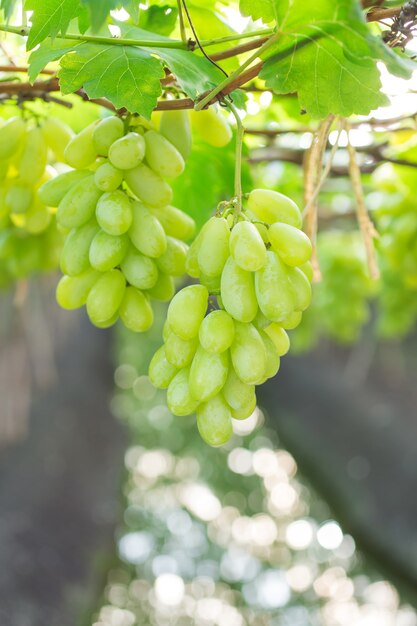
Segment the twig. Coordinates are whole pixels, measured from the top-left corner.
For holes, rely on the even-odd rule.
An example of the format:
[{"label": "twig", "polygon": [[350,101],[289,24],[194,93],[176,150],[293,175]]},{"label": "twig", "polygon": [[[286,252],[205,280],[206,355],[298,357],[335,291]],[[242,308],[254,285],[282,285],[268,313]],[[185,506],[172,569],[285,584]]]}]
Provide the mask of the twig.
[{"label": "twig", "polygon": [[313,269],[313,279],[316,283],[321,280],[321,274],[318,261],[316,241],[317,237],[317,222],[318,206],[316,189],[319,183],[322,170],[322,166],[324,154],[330,129],[334,120],[334,115],[328,115],[320,124],[315,134],[310,148],[306,151],[304,165],[304,199],[306,208],[305,217],[306,232],[312,242],[313,249],[311,261]]},{"label": "twig", "polygon": [[248,52],[260,47],[264,43],[268,40],[269,37],[264,37],[239,45],[224,51],[212,54],[211,59],[215,61],[226,59],[243,53]]},{"label": "twig", "polygon": [[377,264],[373,242],[373,238],[379,236],[370,218],[366,207],[361,179],[361,174],[357,159],[356,151],[349,139],[349,126],[346,120],[344,125],[347,135],[347,148],[349,156],[349,171],[353,190],[356,202],[356,209],[358,224],[361,231],[365,246],[368,266],[370,276],[375,280],[379,278],[379,269]]},{"label": "twig", "polygon": [[386,19],[394,18],[398,16],[401,11],[401,7],[388,8],[372,7],[366,15],[367,22],[380,21]]}]

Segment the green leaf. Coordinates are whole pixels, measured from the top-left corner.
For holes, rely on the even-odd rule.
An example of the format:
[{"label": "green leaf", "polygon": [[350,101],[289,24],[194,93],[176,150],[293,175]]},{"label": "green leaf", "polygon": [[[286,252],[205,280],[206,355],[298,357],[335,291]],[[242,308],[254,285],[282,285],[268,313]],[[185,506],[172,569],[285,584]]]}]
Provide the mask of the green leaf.
[{"label": "green leaf", "polygon": [[250,16],[254,20],[262,19],[264,23],[267,23],[277,19],[276,6],[275,0],[240,0],[240,12],[246,16]]},{"label": "green leaf", "polygon": [[111,10],[114,10],[121,3],[117,0],[81,0],[83,4],[87,6],[89,10],[90,17],[90,21],[93,32],[97,32],[105,22]]},{"label": "green leaf", "polygon": [[277,16],[280,27],[278,43],[266,52],[267,59],[260,76],[275,93],[286,93],[297,92],[301,106],[313,117],[322,118],[331,113],[347,116],[354,114],[367,114],[373,109],[387,103],[387,98],[381,91],[380,76],[376,64],[379,59],[389,64],[389,70],[405,77],[410,75],[410,66],[382,45],[379,39],[373,36],[365,22],[358,3],[354,0],[322,0],[311,5],[303,0],[284,0],[276,3]]},{"label": "green leaf", "polygon": [[59,75],[61,89],[64,94],[72,93],[82,87],[90,98],[106,97],[118,108],[126,107],[129,111],[139,113],[148,119],[162,91],[160,81],[164,74],[160,61],[152,56],[145,49],[129,46],[124,46],[85,44],[81,44],[72,52],[64,56],[61,61],[61,68]]},{"label": "green leaf", "polygon": [[71,20],[79,15],[81,8],[80,4],[78,0],[26,0],[25,5],[25,10],[32,10],[33,12],[31,19],[32,25],[27,43],[28,51],[48,37],[53,38],[59,34],[65,33]]},{"label": "green leaf", "polygon": [[19,3],[18,0],[0,0],[0,10],[3,10],[4,14],[4,17],[6,18],[7,22],[11,17],[15,9]]},{"label": "green leaf", "polygon": [[178,9],[168,6],[170,5],[158,6],[153,5],[146,10],[140,11],[139,24],[140,28],[162,35],[169,35],[175,27],[178,15]]},{"label": "green leaf", "polygon": [[68,52],[72,51],[82,44],[67,40],[57,38],[52,41],[48,40],[43,41],[37,49],[31,53],[28,62],[29,69],[28,74],[29,80],[33,83],[41,71],[45,68],[48,63],[55,61],[59,59]]}]

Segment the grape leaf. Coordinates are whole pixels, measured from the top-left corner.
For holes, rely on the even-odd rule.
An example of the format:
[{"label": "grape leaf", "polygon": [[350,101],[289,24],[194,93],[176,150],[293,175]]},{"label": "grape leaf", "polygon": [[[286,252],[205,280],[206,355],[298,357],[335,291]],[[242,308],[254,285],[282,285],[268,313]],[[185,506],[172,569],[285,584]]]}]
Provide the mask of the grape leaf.
[{"label": "grape leaf", "polygon": [[140,28],[154,32],[163,35],[169,35],[175,27],[178,16],[178,9],[170,7],[169,5],[159,6],[152,5],[148,9],[140,11],[139,24]]},{"label": "grape leaf", "polygon": [[3,10],[6,20],[9,20],[18,4],[18,0],[0,0],[0,9]]},{"label": "grape leaf", "polygon": [[389,65],[391,71],[405,77],[410,75],[410,66],[382,44],[378,38],[372,35],[365,22],[358,3],[354,0],[325,0],[311,5],[301,0],[286,0],[276,3],[277,15],[280,26],[278,42],[266,52],[267,59],[260,75],[271,89],[278,93],[297,92],[301,107],[314,117],[321,118],[331,113],[347,116],[354,114],[367,114],[373,109],[387,103],[387,98],[381,91],[381,84],[376,62],[381,59]]},{"label": "grape leaf", "polygon": [[31,19],[32,23],[27,43],[28,50],[33,48],[48,37],[54,37],[65,32],[71,20],[76,17],[81,11],[81,7],[78,0],[26,0],[25,5],[25,10],[32,10],[33,12]]},{"label": "grape leaf", "polygon": [[266,23],[277,20],[276,5],[275,0],[240,0],[240,12],[246,16],[250,16],[254,20],[262,19]]},{"label": "grape leaf", "polygon": [[126,107],[129,111],[139,113],[148,118],[155,106],[162,90],[160,82],[164,75],[161,63],[142,48],[130,46],[123,46],[87,44],[81,44],[61,59],[61,68],[59,75],[61,89],[64,94],[72,93],[82,87],[90,98],[106,97],[118,108]]},{"label": "grape leaf", "polygon": [[36,50],[31,53],[28,63],[28,74],[29,80],[33,83],[41,71],[45,68],[48,63],[58,60],[67,53],[74,50],[82,44],[67,40],[56,38],[53,40],[46,40],[41,43]]}]

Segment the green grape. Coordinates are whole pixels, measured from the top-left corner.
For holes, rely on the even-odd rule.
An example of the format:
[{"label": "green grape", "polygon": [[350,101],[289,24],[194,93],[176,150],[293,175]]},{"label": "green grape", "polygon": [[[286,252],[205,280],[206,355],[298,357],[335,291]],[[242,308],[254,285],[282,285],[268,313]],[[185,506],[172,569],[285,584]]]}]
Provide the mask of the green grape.
[{"label": "green grape", "polygon": [[61,174],[56,177],[49,180],[42,185],[39,189],[39,196],[41,201],[46,205],[52,207],[57,207],[64,197],[74,185],[87,177],[91,176],[91,172],[87,170],[72,170]]},{"label": "green grape", "polygon": [[229,368],[229,358],[227,352],[218,353],[208,352],[201,346],[199,346],[193,359],[190,370],[189,382],[190,392],[192,396],[201,402],[206,401],[218,393],[222,388],[226,380]]},{"label": "green grape", "polygon": [[121,268],[128,282],[137,288],[146,290],[150,289],[156,285],[158,278],[158,270],[154,261],[150,258],[131,248],[121,263]]},{"label": "green grape", "polygon": [[201,284],[207,287],[208,291],[212,294],[219,294],[221,287],[221,276],[209,277],[203,274],[200,274],[199,279]]},{"label": "green grape", "polygon": [[70,140],[64,151],[66,162],[72,167],[76,169],[84,169],[91,165],[95,160],[97,156],[97,152],[93,140],[93,135],[97,122],[94,122],[86,127],[77,135]]},{"label": "green grape", "polygon": [[185,340],[179,337],[172,332],[168,332],[168,335],[165,341],[165,352],[167,360],[173,365],[178,368],[182,368],[190,365],[192,361],[198,346],[198,339],[194,338],[189,340]]},{"label": "green grape", "polygon": [[223,115],[216,111],[215,107],[211,107],[202,111],[191,111],[191,119],[193,127],[195,128],[202,139],[207,143],[215,147],[223,147],[231,141],[232,137],[232,132],[230,127]]},{"label": "green grape", "polygon": [[210,277],[221,275],[226,262],[229,256],[229,248],[230,230],[226,219],[216,217],[212,217],[205,225],[202,234],[198,252],[198,263],[200,271]]},{"label": "green grape", "polygon": [[233,319],[226,311],[216,310],[208,314],[202,322],[199,331],[199,338],[201,346],[208,352],[219,353],[223,352],[229,348],[233,342],[235,329]]},{"label": "green grape", "polygon": [[89,251],[91,243],[99,228],[94,218],[82,226],[71,230],[65,240],[61,255],[61,268],[64,274],[75,276],[81,274],[89,269],[90,265],[89,256]]},{"label": "green grape", "polygon": [[229,440],[233,433],[230,410],[221,395],[217,395],[205,403],[199,406],[196,412],[197,420],[197,426],[200,434],[204,441],[211,446],[216,447],[221,446]]},{"label": "green grape", "polygon": [[161,224],[167,236],[170,236],[183,241],[187,241],[193,237],[195,233],[195,222],[191,217],[182,211],[172,206],[169,205],[161,208],[151,207],[149,209]]},{"label": "green grape", "polygon": [[224,308],[233,318],[241,322],[250,322],[255,318],[258,308],[253,276],[250,272],[245,271],[238,266],[231,256],[229,257],[224,268],[221,279],[221,296]]},{"label": "green grape", "polygon": [[238,409],[230,409],[232,419],[244,420],[250,417],[255,409],[257,404],[256,396],[244,406]]},{"label": "green grape", "polygon": [[166,358],[165,346],[163,345],[156,351],[151,360],[148,373],[150,380],[155,387],[161,389],[167,388],[174,377],[178,372],[177,368],[170,364]]},{"label": "green grape", "polygon": [[89,293],[96,282],[99,276],[98,272],[91,269],[80,275],[73,277],[67,276],[63,276],[58,283],[56,291],[56,298],[58,303],[62,308],[70,310],[80,308],[86,303]]},{"label": "green grape", "polygon": [[153,298],[160,301],[170,301],[173,297],[175,293],[175,284],[172,276],[159,272],[157,281],[155,285],[151,288],[147,290],[148,295]]},{"label": "green grape", "polygon": [[264,378],[267,379],[271,378],[275,376],[279,370],[280,366],[280,357],[278,353],[274,343],[271,338],[266,332],[261,330],[262,331],[258,331],[261,337],[265,347],[266,351],[266,365],[264,374]]},{"label": "green grape", "polygon": [[156,263],[158,267],[162,272],[176,276],[182,276],[185,272],[185,268],[188,246],[183,242],[177,239],[168,236],[166,237],[167,243],[167,248],[163,255],[157,258]]},{"label": "green grape", "polygon": [[256,227],[251,223],[247,221],[243,221],[236,224],[232,230],[230,237],[230,253],[238,266],[244,270],[249,271],[256,271],[264,267],[266,260],[266,250],[264,242]]},{"label": "green grape", "polygon": [[101,230],[99,230],[92,240],[89,250],[89,261],[92,267],[102,272],[106,272],[114,268],[120,264],[126,256],[129,246],[129,240],[127,235],[115,236],[109,234]]},{"label": "green grape", "polygon": [[263,329],[269,325],[271,323],[269,319],[265,317],[261,310],[258,310],[257,314],[253,322],[257,329]]},{"label": "green grape", "polygon": [[173,414],[177,416],[183,416],[192,414],[200,403],[191,396],[189,385],[189,368],[183,368],[175,375],[168,386],[167,395],[167,403],[168,407]]},{"label": "green grape", "polygon": [[233,368],[229,368],[229,373],[222,391],[224,397],[230,408],[236,411],[239,411],[250,405],[255,401],[256,405],[255,385],[242,382],[235,372]]},{"label": "green grape", "polygon": [[40,128],[33,128],[27,132],[23,149],[19,157],[17,167],[20,180],[30,185],[34,185],[43,176],[47,163],[47,147],[42,132]]},{"label": "green grape", "polygon": [[112,326],[118,321],[119,317],[119,313],[118,311],[110,318],[102,322],[97,322],[97,320],[94,324],[97,328],[102,329],[106,329]]},{"label": "green grape", "polygon": [[153,310],[147,297],[139,290],[132,286],[128,286],[125,291],[119,310],[120,317],[126,327],[130,330],[136,332],[144,332],[152,326],[154,319]]},{"label": "green grape", "polygon": [[132,223],[133,219],[132,204],[128,196],[120,189],[115,191],[103,193],[98,200],[96,208],[96,218],[101,228],[110,235],[122,235],[128,231]]},{"label": "green grape", "polygon": [[261,237],[264,244],[268,244],[269,242],[268,232],[268,228],[266,224],[259,222],[256,221],[256,216],[253,216],[253,223],[258,232]]},{"label": "green grape", "polygon": [[184,288],[175,295],[169,306],[167,314],[167,319],[170,327],[175,334],[183,339],[191,339],[198,335],[199,328],[206,312],[208,300],[208,291],[203,285],[192,285]]},{"label": "green grape", "polygon": [[168,141],[163,135],[153,130],[148,130],[144,136],[146,148],[145,150],[146,160],[153,171],[163,178],[177,178],[184,170],[185,165],[183,157],[173,144]]},{"label": "green grape", "polygon": [[139,165],[145,156],[145,141],[142,135],[135,132],[130,132],[118,139],[111,144],[108,150],[109,161],[115,168],[123,170],[131,170]]},{"label": "green grape", "polygon": [[30,186],[24,182],[17,181],[7,190],[5,197],[5,204],[11,213],[25,213],[29,208],[33,199],[33,192]]},{"label": "green grape", "polygon": [[299,266],[299,269],[302,270],[308,279],[310,283],[313,281],[313,268],[311,262],[307,262]]},{"label": "green grape", "polygon": [[179,110],[177,111],[163,111],[161,115],[159,131],[171,144],[173,144],[182,156],[185,161],[191,152],[192,142],[191,128],[189,114],[187,110]]},{"label": "green grape", "polygon": [[[25,214],[24,219],[25,219],[24,228],[29,234],[39,234],[47,229],[52,220],[52,215],[46,207],[36,198]],[[13,216],[11,215],[11,219],[13,222]]]},{"label": "green grape", "polygon": [[201,230],[195,239],[191,244],[188,250],[186,260],[186,273],[190,276],[194,278],[199,278],[201,273],[199,268],[198,257],[200,246],[202,239],[202,232]]},{"label": "green grape", "polygon": [[274,251],[278,253],[281,258],[287,265],[294,266],[298,266],[303,264],[310,260],[312,249],[312,245],[310,240],[304,232],[288,224],[278,222],[271,225],[268,232],[269,240]]},{"label": "green grape", "polygon": [[65,149],[70,140],[74,137],[74,134],[70,127],[59,119],[52,117],[48,117],[42,122],[41,130],[47,146],[52,150],[57,161],[61,162],[65,162]]},{"label": "green grape", "polygon": [[294,310],[295,306],[293,289],[288,277],[288,269],[274,251],[268,251],[266,264],[264,268],[258,271],[255,275],[255,286],[257,299],[259,307],[265,316],[272,321],[280,321],[286,318]]},{"label": "green grape", "polygon": [[135,247],[141,252],[147,256],[154,258],[160,257],[167,251],[167,239],[164,231],[158,219],[143,205],[139,202],[133,202],[133,221],[129,233],[130,238]]},{"label": "green grape", "polygon": [[269,337],[273,343],[278,356],[284,356],[288,351],[290,347],[290,341],[288,335],[284,329],[280,324],[274,322],[265,328],[264,327],[264,331]]},{"label": "green grape", "polygon": [[96,169],[94,176],[95,184],[101,191],[110,192],[114,191],[122,184],[123,178],[123,173],[108,162],[105,162]]},{"label": "green grape", "polygon": [[255,384],[264,379],[267,362],[267,355],[264,343],[257,329],[251,324],[246,324],[235,321],[235,337],[231,349],[231,358],[235,372],[242,382],[249,384]]},{"label": "green grape", "polygon": [[269,224],[276,222],[283,222],[297,228],[301,228],[302,222],[302,217],[299,209],[295,203],[288,197],[276,191],[263,189],[254,189],[249,194],[247,202],[248,209],[254,213],[260,220]]},{"label": "green grape", "polygon": [[312,294],[311,284],[305,274],[297,266],[292,268],[288,268],[288,277],[292,286],[295,296],[294,305],[295,303],[294,309],[298,311],[303,311],[308,308],[311,302]]},{"label": "green grape", "polygon": [[18,150],[24,138],[26,130],[26,126],[24,120],[20,117],[12,117],[0,125],[0,159],[8,159],[14,155]]},{"label": "green grape", "polygon": [[102,193],[94,184],[94,176],[90,175],[72,186],[62,199],[59,204],[56,218],[59,225],[69,229],[79,227],[91,219],[95,212],[96,205]]},{"label": "green grape", "polygon": [[100,121],[95,127],[93,131],[93,141],[97,154],[103,156],[107,156],[111,146],[114,142],[123,137],[124,133],[124,126],[123,122],[120,118],[113,116],[109,116]]},{"label": "green grape", "polygon": [[173,194],[172,189],[168,183],[145,164],[142,163],[133,169],[126,171],[124,178],[130,189],[142,202],[153,207],[164,207],[172,202]]},{"label": "green grape", "polygon": [[95,283],[89,292],[86,303],[87,312],[90,319],[93,324],[103,322],[111,318],[118,310],[121,304],[125,291],[125,279],[122,273],[118,270],[114,269],[102,274]]}]

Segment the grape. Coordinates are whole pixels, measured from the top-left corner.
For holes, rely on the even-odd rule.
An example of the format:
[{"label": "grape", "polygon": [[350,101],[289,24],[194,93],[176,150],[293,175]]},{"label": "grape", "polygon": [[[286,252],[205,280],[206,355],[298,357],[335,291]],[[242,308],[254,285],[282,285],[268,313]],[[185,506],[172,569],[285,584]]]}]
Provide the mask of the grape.
[{"label": "grape", "polygon": [[266,264],[264,268],[258,271],[255,275],[255,285],[257,301],[261,310],[266,317],[272,321],[279,321],[284,319],[295,309],[294,292],[288,276],[288,269],[274,251],[268,251]]},{"label": "grape", "polygon": [[222,218],[212,217],[204,227],[204,232],[202,232],[198,253],[198,263],[200,271],[210,277],[219,276],[222,272],[225,264],[229,256],[229,245],[230,231],[226,219]]},{"label": "grape", "polygon": [[157,281],[154,286],[147,290],[148,295],[157,300],[162,301],[170,301],[173,297],[175,293],[175,286],[172,276],[159,272]]},{"label": "grape", "polygon": [[124,133],[124,126],[123,122],[120,118],[113,116],[109,116],[100,121],[95,127],[93,131],[93,140],[97,155],[107,156],[111,146],[114,142],[123,137]]},{"label": "grape", "polygon": [[108,150],[109,161],[115,168],[123,170],[131,170],[137,167],[143,159],[145,155],[145,141],[142,136],[135,132],[131,132],[118,139],[111,144]]},{"label": "grape", "polygon": [[95,283],[89,292],[86,303],[87,312],[90,319],[93,323],[100,323],[110,319],[116,314],[121,304],[125,291],[126,282],[123,274],[118,270],[114,269],[102,274]]},{"label": "grape", "polygon": [[93,139],[93,135],[97,122],[93,122],[69,141],[64,151],[64,155],[67,163],[76,169],[83,169],[88,167],[95,161],[97,154]]},{"label": "grape", "polygon": [[283,222],[297,228],[301,228],[302,222],[301,214],[296,204],[288,197],[276,191],[261,189],[254,189],[249,194],[247,202],[248,209],[254,213],[261,221],[271,224],[275,222]]},{"label": "grape", "polygon": [[276,352],[280,357],[284,355],[288,352],[290,345],[290,341],[288,335],[282,326],[278,324],[273,322],[263,330],[270,338],[274,344]]},{"label": "grape", "polygon": [[233,410],[238,411],[243,409],[247,406],[256,403],[255,386],[254,384],[247,384],[241,381],[235,372],[233,368],[230,368],[229,373],[222,391],[223,396],[228,404]]},{"label": "grape", "polygon": [[292,286],[295,297],[295,310],[300,311],[307,309],[311,302],[312,294],[311,284],[304,272],[297,267],[292,267],[288,269],[288,277]]},{"label": "grape", "polygon": [[90,246],[95,236],[99,229],[96,221],[94,218],[79,228],[72,229],[66,238],[61,255],[61,268],[64,273],[70,276],[76,276],[88,270],[90,266],[89,253]]},{"label": "grape", "polygon": [[133,202],[133,218],[132,225],[129,232],[129,235],[134,245],[139,251],[148,256],[154,258],[162,256],[165,252],[167,248],[167,240],[163,229],[160,223],[145,206],[138,202]]},{"label": "grape", "polygon": [[172,189],[168,183],[145,164],[142,163],[135,168],[125,172],[125,180],[132,192],[144,203],[153,207],[163,207],[171,203],[173,195]]},{"label": "grape", "polygon": [[191,115],[192,125],[197,131],[201,138],[210,145],[217,147],[223,147],[229,143],[232,138],[232,132],[230,127],[226,120],[213,106],[209,108],[199,112],[192,110]]},{"label": "grape", "polygon": [[42,132],[40,128],[33,128],[26,133],[24,146],[18,160],[17,167],[20,180],[33,186],[42,176],[46,167],[47,161],[47,147]]},{"label": "grape", "polygon": [[118,321],[119,317],[119,312],[116,312],[112,317],[102,322],[99,322],[95,321],[94,324],[97,328],[104,329],[106,329],[112,326]]},{"label": "grape", "polygon": [[60,280],[57,286],[56,295],[57,301],[60,306],[65,309],[76,309],[81,307],[86,303],[89,293],[99,276],[99,273],[93,270],[89,270],[84,273],[75,277],[63,276]]},{"label": "grape", "polygon": [[184,368],[175,374],[168,387],[167,394],[167,401],[168,407],[173,414],[177,416],[183,416],[188,415],[194,412],[198,405],[198,401],[191,396],[189,385],[189,368]]},{"label": "grape", "polygon": [[172,332],[168,331],[167,337],[165,341],[165,352],[167,360],[178,369],[183,368],[191,364],[198,345],[198,339],[196,338],[185,340],[179,337]]},{"label": "grape", "polygon": [[121,268],[128,282],[135,287],[146,290],[154,287],[158,279],[158,270],[154,261],[150,258],[142,254],[133,248],[131,248],[121,263]]},{"label": "grape", "polygon": [[116,236],[110,235],[100,229],[92,240],[89,249],[89,261],[92,267],[102,272],[106,272],[121,264],[127,253],[129,246],[129,240],[127,235]]},{"label": "grape", "polygon": [[168,309],[167,317],[169,325],[175,334],[184,339],[191,339],[198,335],[200,325],[204,317],[207,308],[208,292],[204,286],[200,285],[191,285],[178,292],[171,302]]},{"label": "grape", "polygon": [[170,205],[160,208],[150,207],[150,211],[160,222],[167,236],[170,236],[187,242],[195,233],[195,222],[191,217],[182,211]]},{"label": "grape", "polygon": [[[26,213],[25,212],[23,226],[26,231],[31,234],[40,234],[48,228],[52,220],[52,215],[48,209],[38,200],[40,199],[36,197]],[[11,221],[14,222],[14,215],[10,214]]]},{"label": "grape", "polygon": [[129,229],[132,223],[133,218],[132,209],[132,204],[128,196],[121,190],[103,193],[99,198],[96,205],[96,218],[101,228],[108,234],[117,236],[126,233]]},{"label": "grape", "polygon": [[128,286],[125,291],[119,310],[120,317],[126,327],[130,330],[136,332],[143,332],[147,330],[152,326],[154,319],[153,311],[148,299],[140,290],[132,286]]},{"label": "grape", "polygon": [[52,150],[57,161],[64,162],[65,158],[64,152],[67,145],[74,136],[73,132],[67,125],[57,118],[49,117],[42,123],[41,130],[47,146]]},{"label": "grape", "polygon": [[227,377],[229,366],[229,360],[227,352],[217,353],[207,352],[203,347],[199,346],[193,359],[190,370],[189,383],[190,392],[192,396],[201,402],[206,401],[218,393],[223,387]]},{"label": "grape", "polygon": [[251,324],[246,324],[239,322],[235,322],[235,337],[231,349],[231,357],[233,366],[237,375],[242,382],[249,384],[256,384],[265,377],[267,355],[264,343],[257,329]]},{"label": "grape", "polygon": [[5,197],[5,204],[11,213],[26,213],[31,205],[33,198],[33,193],[31,187],[24,182],[16,181],[14,185],[7,190]]},{"label": "grape", "polygon": [[229,257],[224,268],[221,279],[221,295],[224,307],[229,314],[235,319],[241,322],[250,322],[255,318],[258,308],[258,304],[255,289],[253,275],[238,266],[231,256]]},{"label": "grape", "polygon": [[249,271],[256,271],[264,267],[266,260],[266,250],[264,242],[258,231],[254,225],[247,221],[243,221],[236,224],[231,233],[230,240],[230,253],[238,266],[244,270]]},{"label": "grape", "polygon": [[65,172],[43,184],[39,191],[39,197],[44,204],[51,207],[57,207],[69,190],[78,182],[91,175],[90,170],[74,170]]},{"label": "grape", "polygon": [[174,178],[180,175],[184,170],[185,163],[183,158],[180,153],[173,144],[168,141],[163,135],[153,130],[148,130],[144,136],[146,148],[145,150],[146,160],[148,164],[155,173],[164,178]]},{"label": "grape", "polygon": [[199,331],[199,340],[202,347],[208,352],[219,353],[223,352],[229,348],[233,342],[235,329],[232,317],[226,311],[216,310],[207,315],[202,322]]},{"label": "grape", "polygon": [[186,255],[187,257],[188,246],[181,241],[175,238],[167,236],[166,238],[167,246],[165,252],[157,258],[156,263],[160,271],[176,276],[180,276],[185,273]]},{"label": "grape", "polygon": [[231,417],[238,420],[243,420],[249,418],[253,413],[256,407],[257,401],[256,402],[256,395],[252,400],[242,407],[238,409],[230,408]]},{"label": "grape", "polygon": [[123,173],[108,162],[105,162],[98,167],[94,175],[94,180],[96,185],[99,190],[108,192],[115,191],[122,184],[123,178]]},{"label": "grape", "polygon": [[0,126],[0,159],[8,159],[16,153],[20,146],[26,131],[25,121],[20,117],[12,117]]},{"label": "grape", "polygon": [[259,333],[264,344],[266,351],[266,365],[264,373],[264,380],[274,377],[277,373],[279,369],[280,365],[280,357],[277,351],[275,344],[267,333],[261,330],[260,329]]},{"label": "grape", "polygon": [[288,224],[276,222],[270,226],[268,233],[270,243],[274,251],[278,253],[281,258],[287,265],[294,266],[298,266],[303,264],[310,260],[312,249],[311,241],[304,232]]},{"label": "grape", "polygon": [[167,388],[175,375],[178,371],[177,368],[170,364],[166,358],[165,346],[161,346],[154,354],[150,363],[148,374],[153,385],[157,388],[163,389]]},{"label": "grape", "polygon": [[95,213],[96,205],[102,193],[95,185],[94,180],[94,176],[91,175],[84,178],[73,186],[69,190],[60,202],[58,206],[57,217],[58,224],[69,229],[77,227],[82,225],[91,219]]},{"label": "grape", "polygon": [[216,447],[220,446],[227,442],[233,434],[230,411],[224,399],[219,394],[205,403],[199,406],[196,412],[198,429],[201,436],[209,445]]},{"label": "grape", "polygon": [[188,111],[184,110],[180,110],[176,111],[164,111],[161,115],[159,131],[165,138],[173,144],[182,156],[184,160],[188,157],[191,150],[192,142],[190,120]]}]

